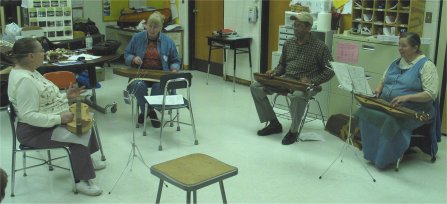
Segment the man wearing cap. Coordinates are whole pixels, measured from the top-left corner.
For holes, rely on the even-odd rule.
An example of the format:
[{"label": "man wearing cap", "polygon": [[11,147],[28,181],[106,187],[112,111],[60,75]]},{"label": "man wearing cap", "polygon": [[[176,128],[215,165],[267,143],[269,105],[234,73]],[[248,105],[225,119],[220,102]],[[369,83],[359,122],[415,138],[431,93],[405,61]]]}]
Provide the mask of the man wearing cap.
[{"label": "man wearing cap", "polygon": [[[333,60],[331,53],[326,45],[321,41],[317,39],[311,34],[311,30],[313,23],[313,18],[308,12],[302,12],[289,18],[294,21],[294,38],[289,39],[284,43],[279,63],[275,69],[266,71],[266,74],[272,76],[282,76],[289,79],[297,80],[302,83],[319,85],[330,80],[335,75],[332,70],[327,68]],[[279,122],[267,97],[275,92],[275,91],[256,82],[250,87],[255,106],[261,123],[268,122],[267,126],[256,133],[260,136],[265,136],[282,132],[282,126]],[[305,92],[297,90],[287,94],[291,102],[290,107],[290,111],[292,122],[290,129],[283,139],[281,144],[286,145],[292,144],[297,140],[299,135],[297,134],[300,123],[304,113],[307,101],[317,93],[311,91]]]}]

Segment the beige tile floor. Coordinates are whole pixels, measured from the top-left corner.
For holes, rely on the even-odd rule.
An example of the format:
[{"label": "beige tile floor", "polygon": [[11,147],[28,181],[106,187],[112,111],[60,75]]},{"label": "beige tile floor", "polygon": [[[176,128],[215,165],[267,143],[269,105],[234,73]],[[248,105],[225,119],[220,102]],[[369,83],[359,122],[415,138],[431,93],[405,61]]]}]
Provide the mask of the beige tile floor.
[{"label": "beige tile floor", "polygon": [[[255,131],[263,127],[258,120],[248,86],[236,85],[236,92],[232,92],[232,83],[223,81],[220,77],[211,76],[209,85],[205,84],[206,74],[192,70],[193,77],[192,88],[192,102],[199,142],[198,146],[193,145],[192,128],[183,126],[181,132],[176,132],[174,128],[166,128],[166,134],[163,139],[163,151],[158,151],[158,129],[148,127],[148,136],[142,136],[142,128],[135,129],[135,140],[147,166],[192,153],[204,153],[239,168],[239,174],[224,181],[228,203],[447,203],[446,160],[446,145],[445,138],[439,145],[438,159],[435,163],[431,163],[428,156],[421,153],[408,156],[403,160],[399,173],[392,170],[379,171],[363,160],[361,152],[355,150],[345,152],[342,164],[338,159],[322,179],[317,179],[338,155],[344,144],[341,140],[325,132],[320,121],[316,121],[306,124],[303,131],[320,135],[325,141],[311,142],[302,142],[287,146],[280,145],[284,133],[266,137],[258,137]],[[66,171],[58,170],[50,172],[44,166],[29,170],[27,178],[17,174],[15,197],[10,197],[10,185],[8,186],[4,203],[151,203],[155,201],[158,185],[158,180],[141,161],[135,158],[124,172],[111,194],[108,194],[126,165],[131,147],[133,127],[131,123],[131,108],[122,101],[122,90],[126,85],[127,79],[113,74],[107,67],[105,81],[101,82],[102,88],[98,89],[98,102],[103,105],[114,101],[118,103],[118,113],[96,114],[99,128],[107,160],[107,168],[98,172],[95,182],[106,191],[101,196],[91,197],[71,192],[69,175]],[[0,113],[1,126],[0,145],[0,166],[10,173],[11,163],[11,132],[6,112],[3,109]],[[221,203],[219,185],[215,184],[198,190],[198,203]],[[185,203],[185,192],[171,185],[163,189],[161,203]],[[374,183],[361,164],[365,164],[377,181]],[[281,118],[282,125],[287,129],[290,121]],[[189,119],[186,110],[181,118]],[[359,154],[360,160],[356,159],[355,154]]]}]

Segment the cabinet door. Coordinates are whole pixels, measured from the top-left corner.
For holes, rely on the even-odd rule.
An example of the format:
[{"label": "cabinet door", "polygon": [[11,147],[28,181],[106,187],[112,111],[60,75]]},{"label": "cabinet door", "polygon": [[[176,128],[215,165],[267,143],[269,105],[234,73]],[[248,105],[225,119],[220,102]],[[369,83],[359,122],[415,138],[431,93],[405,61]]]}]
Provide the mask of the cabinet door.
[{"label": "cabinet door", "polygon": [[175,44],[180,58],[182,58],[183,54],[183,50],[182,41],[183,40],[182,36],[182,32],[180,31],[178,32],[165,32],[164,34],[171,38],[174,42]]}]

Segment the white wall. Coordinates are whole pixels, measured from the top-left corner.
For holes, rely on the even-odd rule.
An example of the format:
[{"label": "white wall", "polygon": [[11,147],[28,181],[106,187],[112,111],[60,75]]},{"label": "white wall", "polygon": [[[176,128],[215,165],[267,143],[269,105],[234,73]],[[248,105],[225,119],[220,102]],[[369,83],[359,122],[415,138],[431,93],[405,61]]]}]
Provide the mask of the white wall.
[{"label": "white wall", "polygon": [[[429,58],[434,59],[434,55],[436,50],[436,41],[438,33],[439,33],[437,28],[439,20],[440,5],[440,1],[443,1],[441,0],[426,0],[425,9],[425,13],[430,12],[432,13],[432,22],[430,23],[424,23],[424,27],[422,37],[425,38],[431,38],[432,42],[430,46],[430,53],[425,53]],[[444,2],[444,4],[447,4],[447,2]]]},{"label": "white wall", "polygon": [[[235,29],[240,35],[252,37],[251,49],[252,59],[252,64],[253,72],[259,72],[260,50],[260,39],[261,27],[260,14],[262,10],[261,1],[257,0],[224,0],[224,27]],[[430,48],[431,52],[426,54],[430,57],[434,58],[436,38],[439,32],[437,28],[440,5],[440,0],[426,0],[426,12],[432,12],[433,14],[432,23],[425,23],[424,26],[423,38],[432,38],[432,43]],[[100,12],[100,8],[102,8],[102,0],[84,0],[84,17],[92,19],[96,24],[102,34],[105,34],[105,29],[106,25],[116,25],[116,22],[103,22],[102,17],[102,12]],[[180,19],[180,23],[184,29],[184,64],[188,65],[189,54],[188,25],[188,0],[185,0],[182,4],[182,0],[177,0]],[[237,57],[237,65],[236,76],[243,79],[250,80],[251,76],[247,54],[239,54]],[[255,23],[248,23],[248,8],[254,5],[258,5],[258,21]],[[229,51],[227,54],[227,62],[224,66],[226,70],[226,74],[233,76],[233,52]],[[443,43],[441,46],[445,46]]]},{"label": "white wall", "polygon": [[[259,14],[262,12],[262,8],[261,1],[255,0],[247,0],[243,1],[237,0],[224,0],[224,27],[232,29],[237,31],[240,36],[246,36],[252,38],[251,45],[251,55],[253,72],[259,72],[260,68],[260,61],[261,27],[261,19]],[[239,54],[235,57],[237,57],[236,73],[236,77],[247,80],[251,80],[252,73],[250,73],[249,60],[248,54]],[[227,51],[227,61],[224,65],[225,70],[224,74],[228,75],[233,76],[233,51]],[[258,21],[255,23],[250,23],[248,20],[248,11],[250,6],[258,6]]]},{"label": "white wall", "polygon": [[84,18],[89,18],[93,21],[94,21],[99,30],[101,34],[106,34],[106,30],[105,29],[106,25],[116,25],[116,21],[110,22],[105,22],[103,21],[102,10],[102,0],[84,0],[83,2],[84,14]]}]

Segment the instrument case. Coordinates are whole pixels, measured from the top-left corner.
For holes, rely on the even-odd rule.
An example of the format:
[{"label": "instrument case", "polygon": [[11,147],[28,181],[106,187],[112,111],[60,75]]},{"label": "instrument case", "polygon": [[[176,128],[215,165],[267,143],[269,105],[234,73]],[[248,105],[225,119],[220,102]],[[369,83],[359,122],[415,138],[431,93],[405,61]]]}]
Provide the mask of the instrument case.
[{"label": "instrument case", "polygon": [[118,41],[116,40],[108,40],[95,44],[92,48],[92,53],[95,55],[100,55],[98,56],[107,55],[115,54],[117,50],[120,46],[122,44]]}]

